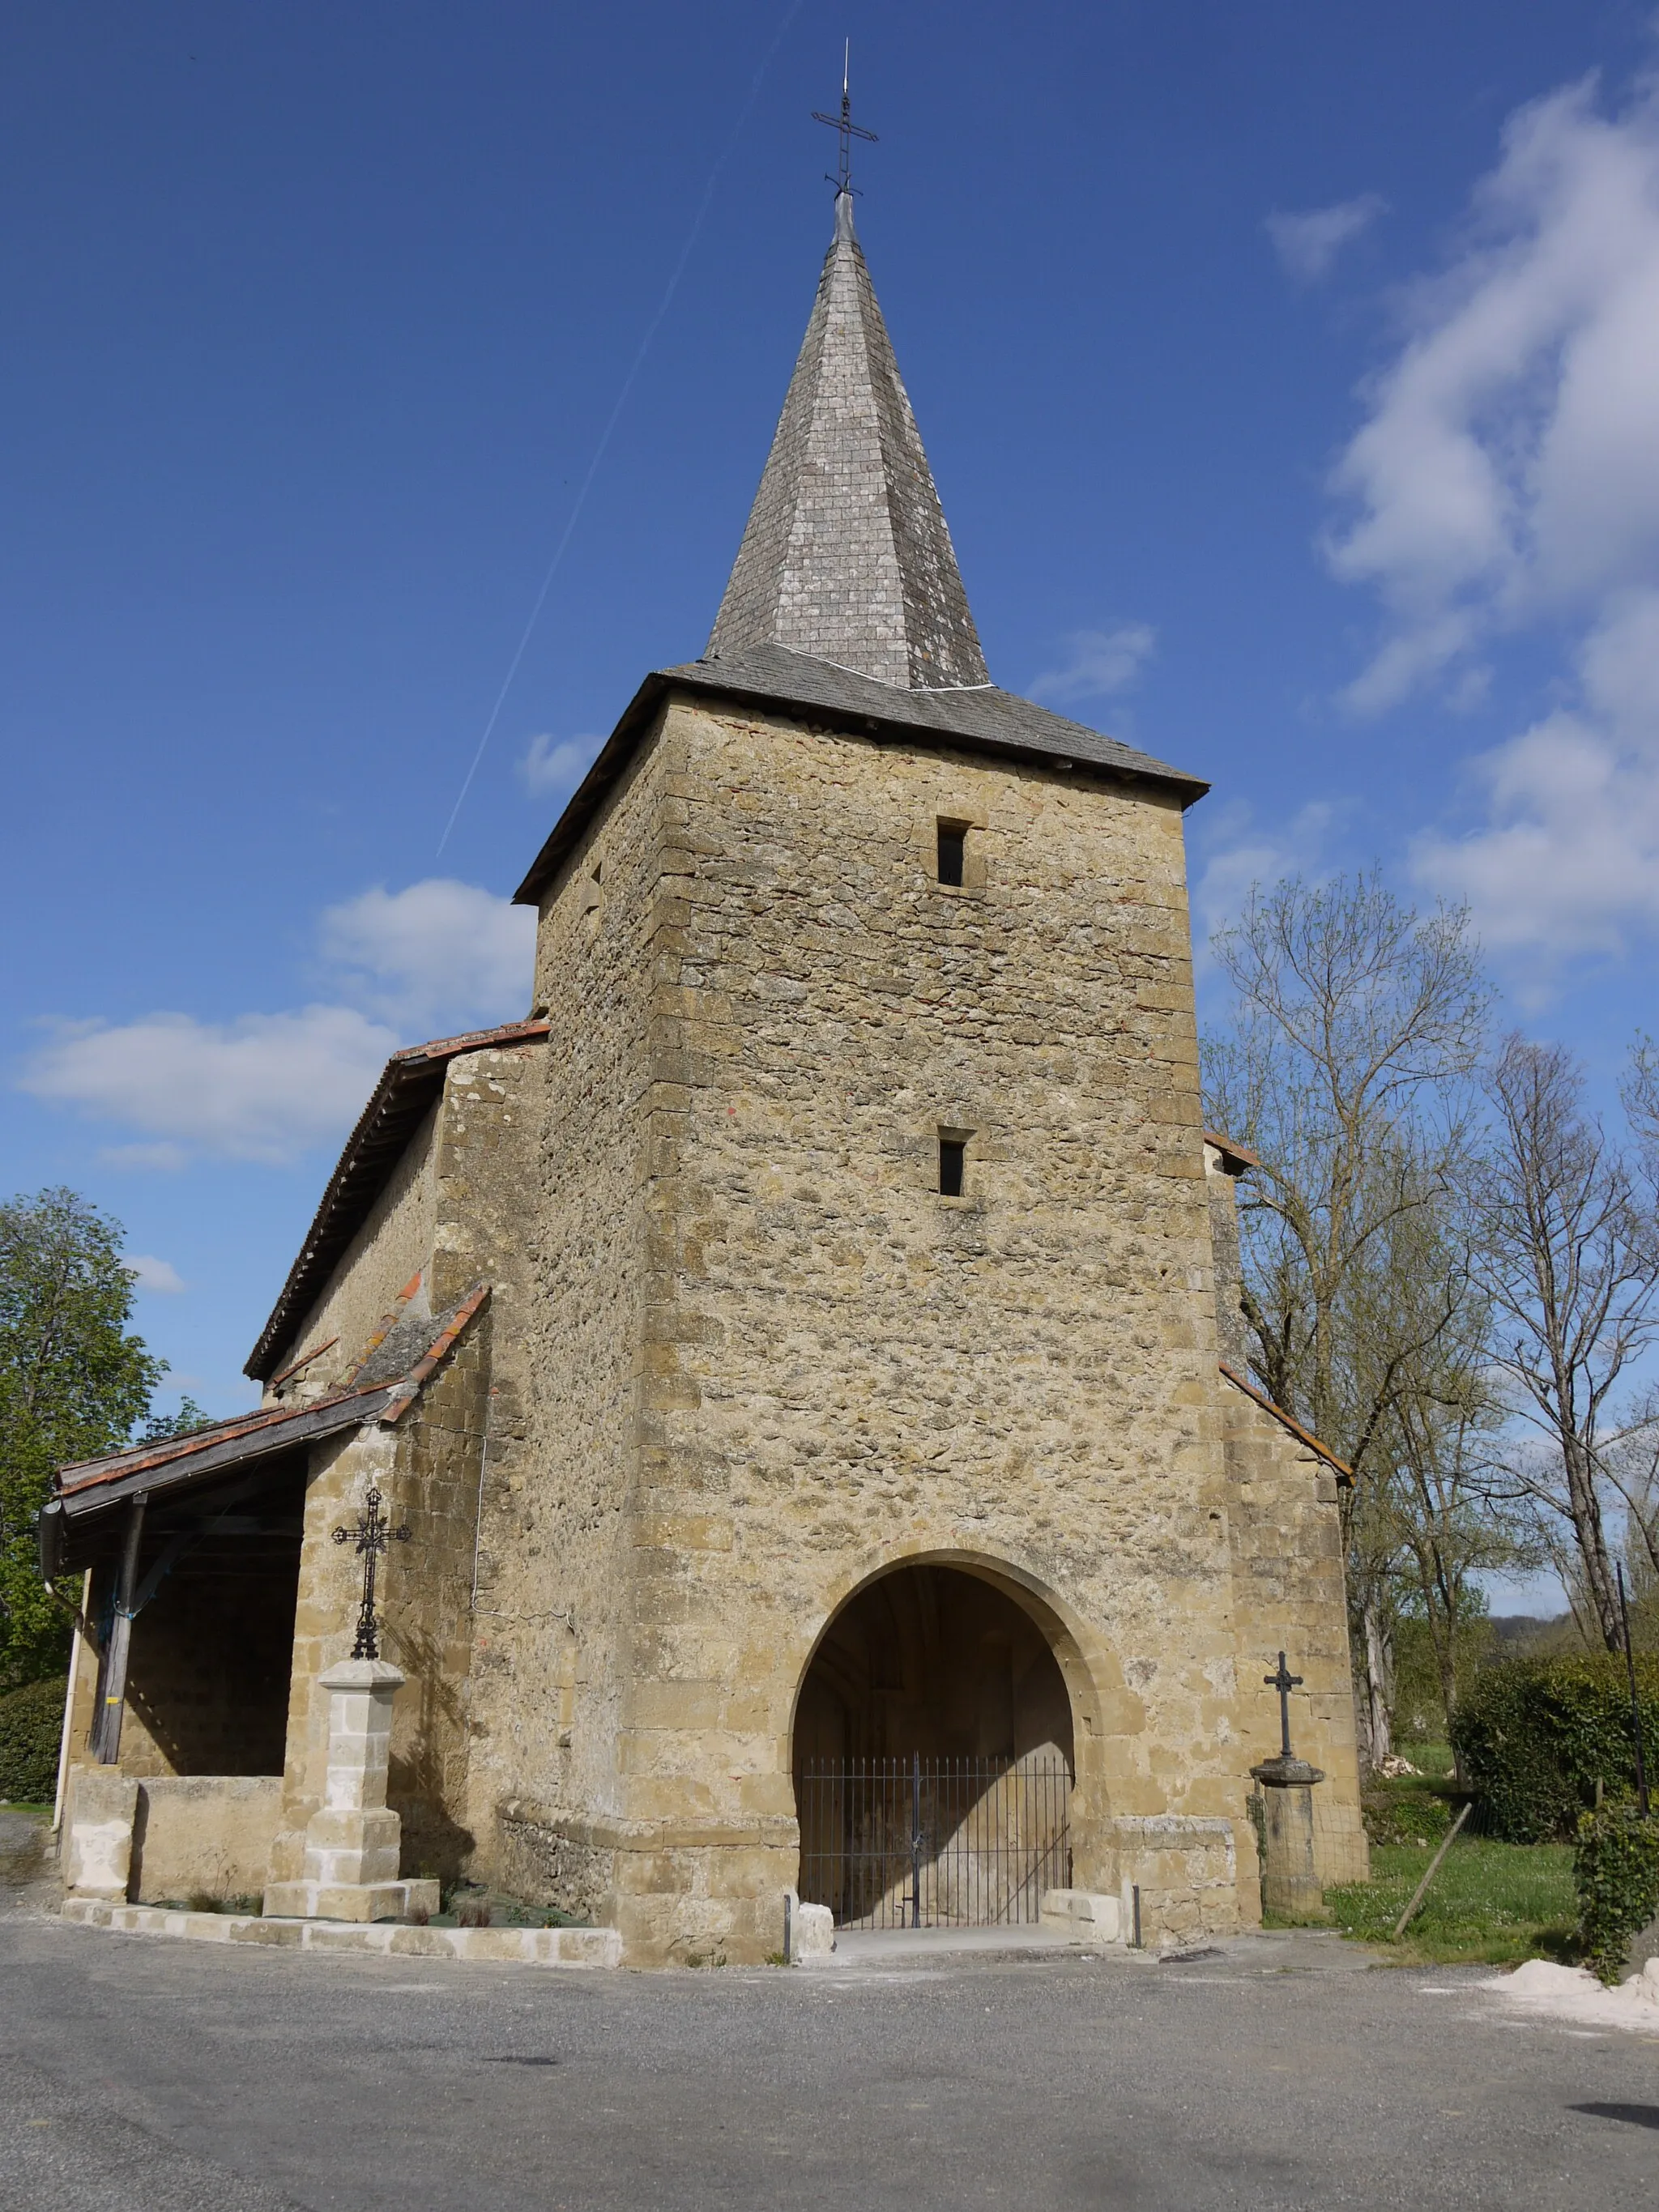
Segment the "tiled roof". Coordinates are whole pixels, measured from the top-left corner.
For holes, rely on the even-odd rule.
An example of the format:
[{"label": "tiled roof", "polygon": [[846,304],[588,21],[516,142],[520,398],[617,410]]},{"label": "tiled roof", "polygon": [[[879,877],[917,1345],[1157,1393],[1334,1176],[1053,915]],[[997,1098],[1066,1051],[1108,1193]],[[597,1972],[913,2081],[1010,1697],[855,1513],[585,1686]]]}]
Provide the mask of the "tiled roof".
[{"label": "tiled roof", "polygon": [[1206,782],[992,684],[930,469],[853,225],[851,198],[842,193],[811,319],[764,471],[706,653],[696,662],[653,672],[642,683],[519,889],[520,902],[537,903],[675,689],[693,691],[866,735],[985,751],[1098,770],[1160,785],[1188,805],[1208,790]]},{"label": "tiled roof", "polygon": [[1208,783],[1100,732],[990,684],[932,690],[904,689],[776,644],[759,644],[738,654],[725,653],[653,672],[646,678],[568,805],[515,895],[520,903],[536,903],[623,772],[664,701],[678,690],[890,741],[915,743],[1024,758],[1044,765],[1081,768],[1163,787],[1186,807],[1208,791]]},{"label": "tiled roof", "polygon": [[987,684],[988,676],[940,501],[853,223],[852,196],[842,192],[814,306],[763,474],[710,639],[710,654],[742,655],[760,644],[781,644],[902,687]]},{"label": "tiled roof", "polygon": [[69,1527],[137,1494],[187,1490],[253,1462],[286,1452],[336,1431],[372,1421],[388,1425],[399,1420],[489,1297],[489,1285],[479,1281],[440,1316],[423,1322],[413,1356],[397,1373],[367,1381],[364,1369],[343,1388],[325,1397],[291,1407],[261,1408],[180,1436],[137,1446],[59,1469],[53,1477],[53,1495],[40,1518],[41,1564],[49,1578],[61,1570]]},{"label": "tiled roof", "polygon": [[1203,1141],[1220,1154],[1225,1171],[1236,1176],[1249,1170],[1260,1168],[1261,1162],[1258,1152],[1221,1133],[1206,1128],[1202,1131]]}]

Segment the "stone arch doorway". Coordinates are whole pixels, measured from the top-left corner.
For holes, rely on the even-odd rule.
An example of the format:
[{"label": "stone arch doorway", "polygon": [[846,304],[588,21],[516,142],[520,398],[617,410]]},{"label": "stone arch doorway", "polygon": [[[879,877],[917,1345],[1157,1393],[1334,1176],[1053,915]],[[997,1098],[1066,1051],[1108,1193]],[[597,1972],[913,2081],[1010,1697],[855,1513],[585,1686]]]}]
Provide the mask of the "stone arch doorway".
[{"label": "stone arch doorway", "polygon": [[1066,1684],[1042,1626],[1000,1586],[955,1565],[916,1562],[886,1571],[849,1597],[819,1638],[797,1699],[792,1760],[801,1844],[799,1891],[804,1902],[829,1904],[841,1925],[967,1924],[1036,1919],[1042,1890],[1069,1883],[1069,1805],[1074,1768],[1073,1719]]}]

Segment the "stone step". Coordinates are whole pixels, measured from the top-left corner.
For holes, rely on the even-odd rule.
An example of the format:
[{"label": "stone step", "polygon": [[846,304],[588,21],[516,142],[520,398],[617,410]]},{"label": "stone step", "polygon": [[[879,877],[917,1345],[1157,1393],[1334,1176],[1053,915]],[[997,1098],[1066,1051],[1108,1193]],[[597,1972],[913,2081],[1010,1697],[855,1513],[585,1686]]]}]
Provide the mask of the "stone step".
[{"label": "stone step", "polygon": [[63,1905],[65,1921],[120,1932],[209,1942],[247,1943],[330,1953],[351,1952],[439,1960],[450,1959],[570,1968],[613,1968],[621,1966],[621,1936],[615,1929],[435,1928],[384,1922],[369,1923],[234,1915],[70,1897]]}]

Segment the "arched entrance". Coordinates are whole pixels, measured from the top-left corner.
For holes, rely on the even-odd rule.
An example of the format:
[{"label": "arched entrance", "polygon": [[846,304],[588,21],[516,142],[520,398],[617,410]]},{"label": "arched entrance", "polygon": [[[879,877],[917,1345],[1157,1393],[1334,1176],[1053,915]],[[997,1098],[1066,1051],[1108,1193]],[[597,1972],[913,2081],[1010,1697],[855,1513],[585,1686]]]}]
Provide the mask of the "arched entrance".
[{"label": "arched entrance", "polygon": [[899,1566],[865,1586],[836,1613],[815,1649],[797,1703],[792,1762],[801,1835],[800,1897],[831,1906],[839,1925],[968,1924],[1036,1921],[1043,1889],[1069,1883],[1069,1802],[1073,1769],[1073,1719],[1064,1679],[1043,1630],[1026,1610],[994,1583],[955,1566],[929,1564]]}]

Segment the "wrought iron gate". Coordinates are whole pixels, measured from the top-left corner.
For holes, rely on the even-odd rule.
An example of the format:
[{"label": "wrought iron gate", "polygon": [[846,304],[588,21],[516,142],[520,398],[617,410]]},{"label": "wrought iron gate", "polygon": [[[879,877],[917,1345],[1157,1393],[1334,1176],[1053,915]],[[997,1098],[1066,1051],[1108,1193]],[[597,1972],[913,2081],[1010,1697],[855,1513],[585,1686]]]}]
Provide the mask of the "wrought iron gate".
[{"label": "wrought iron gate", "polygon": [[798,1780],[801,1848],[799,1893],[803,1901],[829,1905],[838,1926],[874,1928],[1036,1923],[1044,1889],[1071,1886],[1068,1813],[1072,1777],[1064,1759],[1052,1753],[1020,1760],[931,1758],[915,1753],[895,1758],[805,1764]]}]

